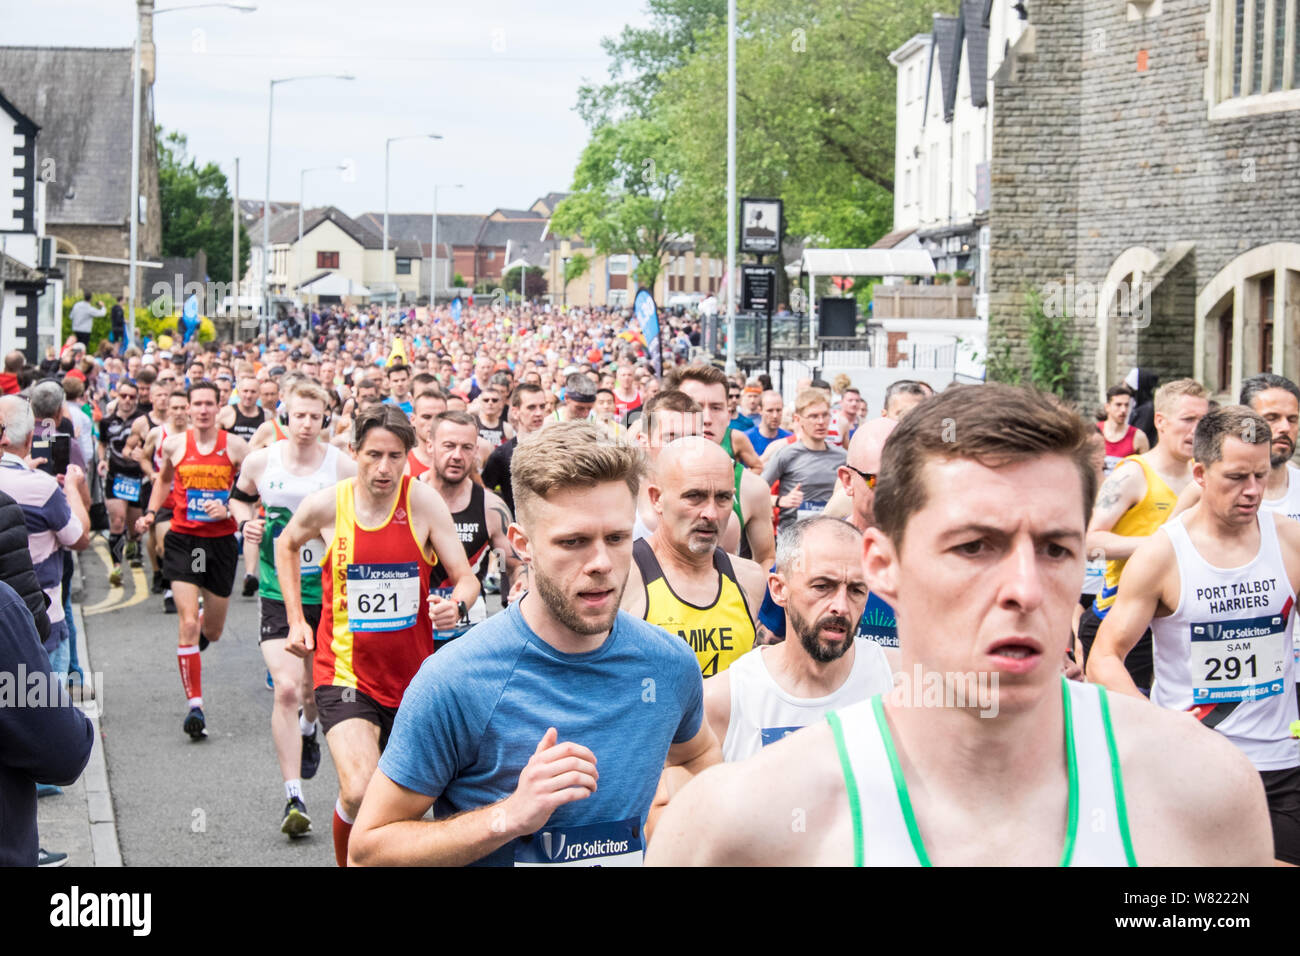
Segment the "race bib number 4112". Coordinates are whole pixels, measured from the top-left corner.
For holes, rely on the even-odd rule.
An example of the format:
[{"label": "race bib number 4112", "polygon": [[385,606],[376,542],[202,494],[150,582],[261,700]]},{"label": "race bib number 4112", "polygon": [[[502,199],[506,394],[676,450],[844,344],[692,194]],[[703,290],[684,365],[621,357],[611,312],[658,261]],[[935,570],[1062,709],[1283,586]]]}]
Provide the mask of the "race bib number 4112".
[{"label": "race bib number 4112", "polygon": [[1244,620],[1190,624],[1193,703],[1244,702],[1260,700],[1282,693],[1285,688],[1285,659],[1290,650],[1285,616],[1266,616]]},{"label": "race bib number 4112", "polygon": [[416,562],[392,564],[350,564],[347,571],[348,628],[354,632],[402,630],[414,626],[419,610],[419,568]]}]

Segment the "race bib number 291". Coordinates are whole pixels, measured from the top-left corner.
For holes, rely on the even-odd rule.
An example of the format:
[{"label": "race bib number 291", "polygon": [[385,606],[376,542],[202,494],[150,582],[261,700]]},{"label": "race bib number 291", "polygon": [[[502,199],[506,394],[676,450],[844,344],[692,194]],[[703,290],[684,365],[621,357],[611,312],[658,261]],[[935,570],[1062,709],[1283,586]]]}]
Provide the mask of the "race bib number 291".
[{"label": "race bib number 291", "polygon": [[1285,658],[1290,651],[1285,617],[1272,615],[1244,620],[1190,624],[1193,703],[1247,702],[1271,697],[1290,689],[1285,687]]}]

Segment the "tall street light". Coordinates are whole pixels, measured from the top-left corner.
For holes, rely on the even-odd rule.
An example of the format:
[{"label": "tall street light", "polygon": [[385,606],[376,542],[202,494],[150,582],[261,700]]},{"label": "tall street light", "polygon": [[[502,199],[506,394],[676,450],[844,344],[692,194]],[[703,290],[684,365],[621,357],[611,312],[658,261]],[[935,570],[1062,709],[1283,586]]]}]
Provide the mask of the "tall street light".
[{"label": "tall street light", "polygon": [[[130,166],[129,257],[127,325],[129,339],[135,341],[134,312],[137,294],[137,262],[139,207],[139,160],[141,113],[141,52],[140,19],[137,15],[137,27],[133,49],[132,72],[132,144]],[[210,8],[225,8],[247,13],[257,10],[256,5],[250,3],[228,2],[213,2],[157,9],[152,10],[152,18],[169,12]]]},{"label": "tall street light", "polygon": [[450,188],[459,189],[463,188],[463,184],[434,184],[432,225],[431,234],[431,289],[429,306],[431,313],[436,304],[437,254],[437,226],[438,204],[438,192],[440,188]]},{"label": "tall street light", "polygon": [[341,170],[346,169],[345,165],[340,164],[332,166],[320,166],[300,169],[300,197],[298,215],[297,265],[296,271],[299,286],[301,286],[303,277],[302,262],[302,248],[304,227],[305,177],[308,173],[319,171]]},{"label": "tall street light", "polygon": [[268,279],[270,270],[269,201],[271,186],[272,132],[275,85],[303,80],[325,78],[347,80],[355,80],[352,74],[310,74],[269,80],[267,152],[266,173],[266,188],[263,211],[263,231],[261,283],[262,332],[266,331],[270,318]]},{"label": "tall street light", "polygon": [[734,292],[736,285],[736,222],[737,214],[736,181],[736,0],[728,0],[728,29],[727,148],[727,323],[728,338],[726,354],[726,369],[728,376],[736,372],[736,313]]},{"label": "tall street light", "polygon": [[[387,138],[385,145],[385,192],[383,230],[383,243],[382,258],[384,265],[386,283],[388,280],[388,267],[387,263],[389,204],[389,165],[390,147],[393,142],[418,139],[442,139],[441,134],[418,134]],[[395,276],[392,282],[395,286]]]}]

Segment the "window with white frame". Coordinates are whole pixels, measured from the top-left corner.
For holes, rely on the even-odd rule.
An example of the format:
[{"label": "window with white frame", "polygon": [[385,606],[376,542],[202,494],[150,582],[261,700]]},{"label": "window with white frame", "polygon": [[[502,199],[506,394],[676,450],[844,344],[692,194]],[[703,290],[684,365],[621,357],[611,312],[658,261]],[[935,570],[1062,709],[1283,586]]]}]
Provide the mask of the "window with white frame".
[{"label": "window with white frame", "polygon": [[628,271],[628,265],[629,263],[627,255],[616,255],[609,257],[608,264],[608,271],[610,275],[626,275]]},{"label": "window with white frame", "polygon": [[1300,0],[1215,0],[1211,23],[1213,34],[1210,83],[1211,102],[1217,114],[1224,116],[1300,108],[1300,44],[1297,40]]}]

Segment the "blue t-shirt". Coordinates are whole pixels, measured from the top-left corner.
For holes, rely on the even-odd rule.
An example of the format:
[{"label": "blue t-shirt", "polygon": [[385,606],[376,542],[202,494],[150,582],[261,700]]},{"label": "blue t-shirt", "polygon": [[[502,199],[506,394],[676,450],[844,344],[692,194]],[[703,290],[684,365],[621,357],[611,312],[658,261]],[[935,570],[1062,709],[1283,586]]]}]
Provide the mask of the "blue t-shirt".
[{"label": "blue t-shirt", "polygon": [[[895,614],[891,606],[871,592],[859,623],[857,636],[872,640],[885,648],[899,648]],[[765,593],[759,616],[760,623],[776,636],[784,638],[786,633],[786,616],[783,608],[774,602],[768,589]]]},{"label": "blue t-shirt", "polygon": [[773,442],[790,436],[792,432],[788,430],[778,428],[778,434],[772,438],[768,438],[762,435],[757,425],[744,433],[748,437],[753,445],[756,453],[761,456],[769,445]]},{"label": "blue t-shirt", "polygon": [[599,649],[581,654],[563,654],[539,638],[525,623],[518,602],[428,657],[406,691],[379,767],[394,783],[435,798],[436,819],[494,804],[516,790],[520,774],[549,727],[557,727],[559,743],[570,741],[588,747],[597,758],[598,788],[588,797],[559,807],[539,833],[512,841],[478,862],[489,866],[522,862],[581,862],[593,846],[600,856],[630,839],[633,848],[644,845],[643,828],[670,744],[692,740],[703,721],[703,684],[693,651],[679,638],[619,610],[612,632]]},{"label": "blue t-shirt", "polygon": [[413,413],[413,404],[410,400],[406,400],[399,403],[394,401],[390,395],[382,401],[384,404],[397,405],[405,413],[409,416]]}]

